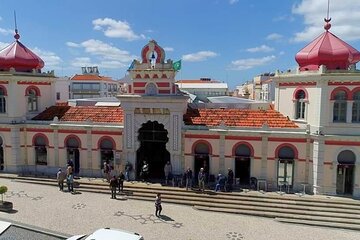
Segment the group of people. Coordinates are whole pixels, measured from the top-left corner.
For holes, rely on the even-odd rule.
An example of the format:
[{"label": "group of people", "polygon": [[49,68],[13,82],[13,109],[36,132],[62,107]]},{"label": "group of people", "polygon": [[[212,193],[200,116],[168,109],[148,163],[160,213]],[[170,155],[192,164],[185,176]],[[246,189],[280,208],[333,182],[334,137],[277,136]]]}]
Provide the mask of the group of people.
[{"label": "group of people", "polygon": [[56,177],[57,175],[58,186],[60,191],[64,191],[64,182],[66,178],[67,189],[68,187],[68,192],[74,193],[74,175],[73,170],[74,166],[72,161],[70,160],[69,160],[66,167],[66,172],[63,172],[61,168],[59,168]]},{"label": "group of people", "polygon": [[125,176],[121,170],[118,177],[117,178],[115,174],[110,180],[109,182],[109,186],[111,190],[111,199],[116,199],[116,189],[118,188],[119,193],[121,193],[123,192],[123,188],[124,184]]}]

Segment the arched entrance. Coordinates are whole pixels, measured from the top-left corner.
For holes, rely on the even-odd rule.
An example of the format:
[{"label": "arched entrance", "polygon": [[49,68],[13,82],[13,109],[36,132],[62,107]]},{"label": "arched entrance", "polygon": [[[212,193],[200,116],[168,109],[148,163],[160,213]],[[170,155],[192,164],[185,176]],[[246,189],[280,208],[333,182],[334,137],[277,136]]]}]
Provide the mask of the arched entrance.
[{"label": "arched entrance", "polygon": [[209,177],[209,157],[210,151],[208,143],[200,142],[196,144],[194,150],[194,174],[195,180],[196,182],[198,178],[198,174],[200,170],[200,168],[204,168],[204,171],[206,175],[206,181],[208,181]]},{"label": "arched entrance", "polygon": [[4,154],[3,145],[3,141],[1,137],[0,138],[0,170],[4,170]]},{"label": "arched entrance", "polygon": [[248,185],[250,182],[250,164],[251,150],[247,145],[243,144],[240,144],[235,150],[235,178],[239,178],[240,184],[243,185]]},{"label": "arched entrance", "polygon": [[352,194],[353,192],[354,178],[354,170],[355,166],[356,158],[355,154],[351,151],[349,150],[345,150],[341,152],[340,152],[337,158],[338,163],[337,168],[337,175],[336,190],[337,194]]},{"label": "arched entrance", "polygon": [[103,169],[104,165],[104,161],[105,161],[111,165],[109,166],[114,166],[114,151],[115,147],[113,143],[112,139],[108,138],[102,138],[104,139],[100,139],[100,145],[99,143],[100,151],[100,168]]},{"label": "arched entrance", "polygon": [[146,161],[149,165],[149,178],[156,179],[164,178],[164,167],[167,161],[170,161],[170,154],[166,148],[166,144],[168,141],[168,133],[163,124],[160,124],[156,121],[149,121],[144,123],[138,131],[138,141],[140,142],[140,146],[137,152],[137,163],[136,161],[137,177],[139,178],[141,167],[143,166],[143,162]]},{"label": "arched entrance", "polygon": [[279,149],[278,154],[278,159],[279,157],[278,164],[278,186],[285,185],[283,184],[290,186],[288,187],[292,188],[294,175],[294,163],[295,153],[293,148],[289,146],[284,146]]},{"label": "arched entrance", "polygon": [[75,174],[79,173],[80,167],[80,157],[79,153],[80,143],[76,137],[72,136],[66,140],[67,155],[67,159],[73,161],[74,165],[74,172]]}]

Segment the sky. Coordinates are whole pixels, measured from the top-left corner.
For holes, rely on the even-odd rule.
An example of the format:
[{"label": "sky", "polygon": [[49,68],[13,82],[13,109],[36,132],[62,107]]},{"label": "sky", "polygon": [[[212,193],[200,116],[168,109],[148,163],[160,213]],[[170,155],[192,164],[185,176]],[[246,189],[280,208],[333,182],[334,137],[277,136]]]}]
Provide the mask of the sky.
[{"label": "sky", "polygon": [[[165,59],[182,60],[182,69],[178,73],[175,79],[198,79],[204,77],[228,83],[230,90],[259,74],[297,68],[295,54],[323,32],[324,19],[327,15],[328,0],[183,0],[179,1],[159,0],[75,0],[39,0],[35,1],[17,0],[0,0],[0,50],[14,41],[14,10],[16,11],[17,25],[22,43],[40,56],[46,62],[43,71],[54,70],[57,77],[81,74],[81,66],[98,66],[101,75],[108,76],[119,79],[125,76],[128,68],[133,59],[140,59],[140,53],[143,46],[153,39],[165,50],[166,55]],[[331,32],[360,51],[360,0],[330,0]]]}]

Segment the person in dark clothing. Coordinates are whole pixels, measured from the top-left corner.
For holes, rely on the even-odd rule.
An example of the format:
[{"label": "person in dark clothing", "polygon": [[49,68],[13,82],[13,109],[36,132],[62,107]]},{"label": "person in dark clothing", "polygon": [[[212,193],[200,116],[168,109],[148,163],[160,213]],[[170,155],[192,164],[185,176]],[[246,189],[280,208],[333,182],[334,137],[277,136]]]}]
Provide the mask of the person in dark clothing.
[{"label": "person in dark clothing", "polygon": [[228,168],[227,183],[227,191],[232,191],[233,189],[234,173],[232,170],[233,169]]},{"label": "person in dark clothing", "polygon": [[145,160],[144,162],[141,170],[142,174],[142,178],[145,183],[148,179],[149,169],[149,165]]},{"label": "person in dark clothing", "polygon": [[111,199],[116,199],[116,190],[118,183],[117,185],[117,180],[115,175],[110,179],[110,183],[109,186],[110,184],[111,194]]},{"label": "person in dark clothing", "polygon": [[161,201],[161,193],[157,193],[157,195],[155,201],[155,207],[156,209],[155,214],[157,217],[161,217],[160,216],[162,210]]},{"label": "person in dark clothing", "polygon": [[186,172],[186,190],[188,190],[189,186],[191,190],[192,187],[192,176],[193,178],[192,170],[189,168],[191,167],[189,167]]},{"label": "person in dark clothing", "polygon": [[118,177],[118,183],[119,193],[122,192],[123,192],[123,185],[125,177],[125,176],[121,171]]}]

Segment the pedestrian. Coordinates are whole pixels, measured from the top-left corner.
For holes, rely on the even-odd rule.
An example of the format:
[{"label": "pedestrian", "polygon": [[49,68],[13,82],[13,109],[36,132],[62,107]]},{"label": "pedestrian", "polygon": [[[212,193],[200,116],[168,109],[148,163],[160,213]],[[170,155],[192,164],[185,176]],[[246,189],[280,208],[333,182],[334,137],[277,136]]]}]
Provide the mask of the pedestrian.
[{"label": "pedestrian", "polygon": [[73,174],[71,173],[72,174],[68,174],[67,177],[67,182],[68,192],[72,193],[74,192],[73,187],[74,183]]},{"label": "pedestrian", "polygon": [[125,166],[125,177],[126,181],[129,181],[130,179],[130,173],[132,170],[132,165],[128,160]]},{"label": "pedestrian", "polygon": [[155,214],[157,217],[161,217],[160,216],[162,210],[161,201],[161,193],[157,193],[157,195],[155,201],[155,207],[156,209]]},{"label": "pedestrian", "polygon": [[118,183],[117,185],[117,180],[115,175],[110,179],[109,183],[110,181],[109,185],[111,190],[111,199],[116,199],[116,190]]},{"label": "pedestrian", "polygon": [[203,170],[204,178],[204,182],[207,186],[209,179],[209,168],[208,164],[206,160],[204,160],[203,163],[203,168],[202,166]]},{"label": "pedestrian", "polygon": [[61,191],[63,191],[64,185],[64,181],[66,177],[64,171],[63,173],[61,168],[59,168],[57,174],[57,179],[60,192]]},{"label": "pedestrian", "polygon": [[200,191],[204,192],[205,190],[205,176],[204,169],[202,168],[200,168],[200,170],[198,174],[198,178],[199,190]]},{"label": "pedestrian", "polygon": [[73,174],[73,166],[71,164],[67,164],[66,174],[67,176],[71,174]]},{"label": "pedestrian", "polygon": [[110,171],[110,166],[108,162],[106,161],[104,161],[103,169],[106,181],[109,182],[110,180],[110,173],[111,169]]},{"label": "pedestrian", "polygon": [[228,168],[227,183],[227,191],[231,192],[233,189],[234,175],[234,171],[233,173],[232,169]]},{"label": "pedestrian", "polygon": [[172,179],[171,178],[172,172],[172,166],[170,162],[171,161],[167,161],[167,162],[164,167],[165,180],[165,184],[168,185],[168,180]]},{"label": "pedestrian", "polygon": [[119,193],[122,192],[123,192],[123,185],[125,177],[125,176],[121,170],[118,177],[118,183]]},{"label": "pedestrian", "polygon": [[149,164],[145,161],[143,162],[142,171],[142,175],[143,181],[147,182],[146,181],[148,180],[149,168]]},{"label": "pedestrian", "polygon": [[215,192],[219,191],[222,187],[223,189],[225,188],[225,184],[226,180],[224,175],[223,177],[223,175],[219,173],[217,179],[216,185],[215,188]]},{"label": "pedestrian", "polygon": [[192,174],[192,170],[190,168],[189,166],[186,172],[186,190],[188,190],[189,186],[191,190],[192,187],[192,176],[193,178]]}]

